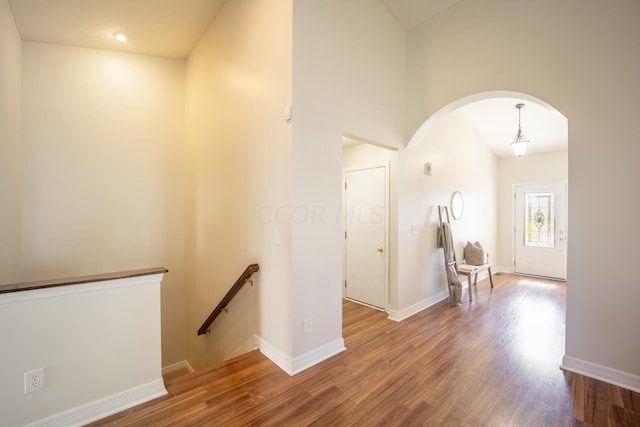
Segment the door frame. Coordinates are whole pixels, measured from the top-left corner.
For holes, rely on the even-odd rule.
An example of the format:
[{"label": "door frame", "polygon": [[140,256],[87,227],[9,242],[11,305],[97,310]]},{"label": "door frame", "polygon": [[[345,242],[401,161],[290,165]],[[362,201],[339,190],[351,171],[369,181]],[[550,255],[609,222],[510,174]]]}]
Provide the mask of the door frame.
[{"label": "door frame", "polygon": [[[390,195],[390,161],[383,161],[385,162],[369,163],[351,167],[343,168],[342,173],[342,205],[341,216],[343,232],[343,265],[342,296],[346,299],[382,311],[388,312],[389,308],[389,267],[390,263],[389,236]],[[346,294],[346,288],[345,284],[346,280],[347,256],[345,232],[347,224],[345,219],[346,211],[346,173],[383,167],[385,171],[384,186],[385,213],[384,226],[384,252],[385,256],[384,261],[384,308],[379,307],[367,304],[363,302],[349,299]]]},{"label": "door frame", "polygon": [[[517,274],[527,276],[526,274],[519,273],[515,273],[516,251],[516,222],[517,218],[516,205],[516,188],[521,186],[554,185],[560,184],[564,185],[565,193],[564,197],[565,215],[565,223],[564,228],[565,232],[565,236],[568,236],[568,230],[569,226],[568,221],[569,217],[568,212],[568,191],[569,193],[568,182],[565,180],[553,180],[549,181],[540,181],[516,183],[512,184],[512,202],[511,235],[511,259],[510,272],[513,274]],[[544,278],[551,280],[566,281],[567,271],[567,257],[569,241],[568,238],[565,242],[565,246],[563,260],[565,279],[545,277]],[[536,276],[530,275],[533,277],[543,277],[541,276]]]}]

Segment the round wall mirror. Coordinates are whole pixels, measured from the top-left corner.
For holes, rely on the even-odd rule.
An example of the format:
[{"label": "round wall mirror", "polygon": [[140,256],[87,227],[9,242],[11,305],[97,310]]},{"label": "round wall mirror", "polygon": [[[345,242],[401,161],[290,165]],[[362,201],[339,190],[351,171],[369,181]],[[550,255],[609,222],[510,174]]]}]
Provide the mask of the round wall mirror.
[{"label": "round wall mirror", "polygon": [[451,212],[453,219],[458,220],[462,217],[464,208],[464,202],[462,193],[459,191],[455,191],[451,197]]}]

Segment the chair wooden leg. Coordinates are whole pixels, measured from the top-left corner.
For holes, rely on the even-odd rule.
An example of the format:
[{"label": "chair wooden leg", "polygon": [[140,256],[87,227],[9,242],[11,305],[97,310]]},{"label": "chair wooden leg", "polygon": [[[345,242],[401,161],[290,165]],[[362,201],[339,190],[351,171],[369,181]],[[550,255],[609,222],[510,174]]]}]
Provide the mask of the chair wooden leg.
[{"label": "chair wooden leg", "polygon": [[468,287],[469,301],[472,301],[472,289],[471,278],[471,274],[470,274],[466,277],[468,277]]},{"label": "chair wooden leg", "polygon": [[492,278],[491,268],[489,267],[488,266],[488,271],[491,287],[492,289],[494,286]]}]

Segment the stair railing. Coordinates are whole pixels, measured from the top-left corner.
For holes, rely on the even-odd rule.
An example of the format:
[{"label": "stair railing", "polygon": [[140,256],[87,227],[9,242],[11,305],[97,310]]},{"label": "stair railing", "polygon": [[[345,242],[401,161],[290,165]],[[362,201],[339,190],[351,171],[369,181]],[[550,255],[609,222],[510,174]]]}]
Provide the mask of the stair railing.
[{"label": "stair railing", "polygon": [[246,282],[253,282],[249,279],[255,272],[259,271],[259,264],[250,264],[245,270],[221,301],[216,307],[198,330],[196,335],[202,335],[209,332],[209,327],[222,311],[225,310],[228,304],[239,291]]}]

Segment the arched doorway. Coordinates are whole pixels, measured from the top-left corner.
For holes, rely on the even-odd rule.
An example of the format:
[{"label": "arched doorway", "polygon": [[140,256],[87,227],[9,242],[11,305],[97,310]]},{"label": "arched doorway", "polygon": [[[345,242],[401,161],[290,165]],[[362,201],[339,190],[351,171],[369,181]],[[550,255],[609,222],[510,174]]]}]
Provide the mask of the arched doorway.
[{"label": "arched doorway", "polygon": [[[562,279],[566,278],[566,266],[567,224],[556,223],[552,216],[540,221],[542,213],[537,211],[538,221],[533,214],[524,219],[521,201],[515,202],[516,189],[521,190],[528,185],[564,185],[564,195],[558,197],[557,207],[566,206],[566,194],[568,190],[568,126],[566,117],[545,101],[525,93],[509,91],[490,91],[471,95],[457,100],[442,108],[426,120],[415,133],[407,145],[408,150],[416,149],[443,120],[454,112],[463,111],[497,156],[497,200],[496,217],[497,249],[492,259],[497,271],[544,276]],[[518,111],[514,108],[517,103],[524,103],[526,107],[522,111],[522,130],[530,141],[528,153],[517,159],[509,147],[518,127]],[[547,247],[529,247],[531,240],[524,235],[525,231],[531,231],[531,224],[544,225],[547,232],[555,233]],[[549,253],[554,251],[556,257],[560,257],[563,271],[559,273],[532,267],[549,261]],[[539,200],[549,197],[549,192],[535,190]],[[476,173],[483,173],[483,164],[477,164]],[[561,213],[556,221],[567,217]],[[531,192],[531,200],[536,197]],[[526,220],[529,228],[525,227]]]}]

